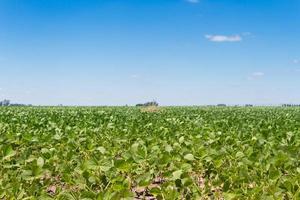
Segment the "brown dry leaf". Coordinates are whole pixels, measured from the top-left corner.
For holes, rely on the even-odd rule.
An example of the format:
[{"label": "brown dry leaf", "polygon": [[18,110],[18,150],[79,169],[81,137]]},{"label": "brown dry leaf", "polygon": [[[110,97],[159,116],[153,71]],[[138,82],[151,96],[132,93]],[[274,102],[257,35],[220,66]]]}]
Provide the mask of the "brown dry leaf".
[{"label": "brown dry leaf", "polygon": [[54,195],[55,195],[57,187],[54,185],[50,186],[47,188],[47,193],[53,196]]},{"label": "brown dry leaf", "polygon": [[191,175],[197,183],[197,186],[198,184],[199,188],[204,189],[205,187],[205,180],[203,176],[203,175],[195,173],[192,173]]}]

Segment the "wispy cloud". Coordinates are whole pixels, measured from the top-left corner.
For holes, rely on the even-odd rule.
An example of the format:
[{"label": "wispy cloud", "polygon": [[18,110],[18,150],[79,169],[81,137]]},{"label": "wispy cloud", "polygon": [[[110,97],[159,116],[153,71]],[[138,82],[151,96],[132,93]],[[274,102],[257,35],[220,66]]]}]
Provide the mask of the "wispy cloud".
[{"label": "wispy cloud", "polygon": [[130,78],[135,79],[141,78],[140,77],[140,75],[136,74],[132,74],[130,77]]},{"label": "wispy cloud", "polygon": [[192,3],[199,3],[200,0],[186,0],[187,2]]},{"label": "wispy cloud", "polygon": [[262,72],[255,72],[251,75],[257,77],[259,77],[264,76],[266,74]]},{"label": "wispy cloud", "polygon": [[295,64],[299,64],[300,62],[300,60],[296,59],[294,59],[293,62]]},{"label": "wispy cloud", "polygon": [[263,72],[253,72],[249,77],[248,75],[248,80],[253,80],[261,78],[261,77],[265,76],[265,73]]},{"label": "wispy cloud", "polygon": [[242,37],[239,35],[205,35],[205,38],[212,42],[238,42],[242,41]]}]

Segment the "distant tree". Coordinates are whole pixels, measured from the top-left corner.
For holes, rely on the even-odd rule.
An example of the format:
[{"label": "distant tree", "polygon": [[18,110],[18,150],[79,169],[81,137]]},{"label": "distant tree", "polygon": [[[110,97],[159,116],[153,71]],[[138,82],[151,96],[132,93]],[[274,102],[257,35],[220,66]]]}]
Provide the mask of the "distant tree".
[{"label": "distant tree", "polygon": [[10,104],[10,100],[6,100],[6,99],[0,102],[1,107],[2,106],[9,106]]},{"label": "distant tree", "polygon": [[217,104],[218,107],[226,107],[226,104]]},{"label": "distant tree", "polygon": [[146,106],[158,106],[158,103],[155,101],[150,101],[152,102],[147,102],[143,105]]},{"label": "distant tree", "polygon": [[159,104],[155,101],[149,101],[151,102],[147,102],[143,104],[136,104],[137,107],[141,107],[154,106],[159,106]]}]

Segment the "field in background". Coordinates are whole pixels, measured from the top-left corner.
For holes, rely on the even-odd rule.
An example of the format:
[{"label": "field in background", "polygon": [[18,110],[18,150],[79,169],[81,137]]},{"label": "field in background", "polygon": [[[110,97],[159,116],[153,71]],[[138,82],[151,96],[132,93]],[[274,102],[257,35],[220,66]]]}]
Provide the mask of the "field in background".
[{"label": "field in background", "polygon": [[228,107],[169,107],[158,109],[143,110],[131,107],[108,107],[48,108],[28,107],[10,108],[0,108],[0,199],[102,199],[224,199],[300,199],[300,108],[252,107],[254,108]]}]

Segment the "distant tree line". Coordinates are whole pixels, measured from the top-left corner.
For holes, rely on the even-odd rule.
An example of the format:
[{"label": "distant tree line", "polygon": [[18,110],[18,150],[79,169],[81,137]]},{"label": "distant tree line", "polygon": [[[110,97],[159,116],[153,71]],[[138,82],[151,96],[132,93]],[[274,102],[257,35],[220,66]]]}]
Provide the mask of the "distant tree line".
[{"label": "distant tree line", "polygon": [[300,107],[300,104],[282,104],[282,107]]},{"label": "distant tree line", "polygon": [[11,101],[6,99],[2,101],[0,101],[0,106],[32,106],[29,104],[30,105],[15,103],[11,103]]},{"label": "distant tree line", "polygon": [[[253,107],[253,104],[247,104],[243,105],[234,105],[234,107],[238,107],[242,106],[247,107]],[[217,104],[218,107],[225,107],[228,105],[224,104]]]},{"label": "distant tree line", "polygon": [[[280,106],[285,107],[300,107],[300,104],[283,104]],[[248,107],[254,107],[254,105],[252,104],[247,104],[243,105],[235,105],[235,107],[241,106]],[[221,107],[225,107],[228,105],[224,104],[218,104],[216,106]]]},{"label": "distant tree line", "polygon": [[155,101],[149,101],[151,102],[147,102],[142,104],[136,104],[137,107],[141,107],[154,106],[158,106],[159,104]]}]

